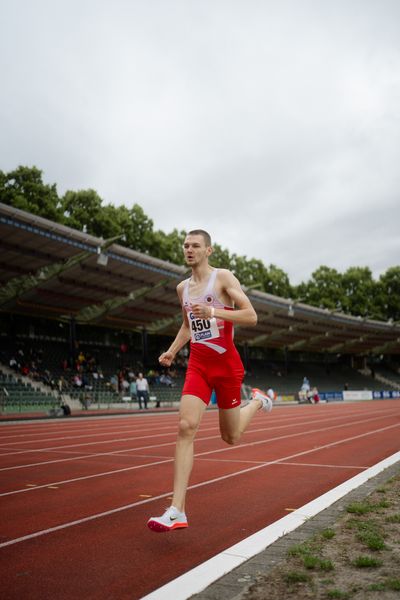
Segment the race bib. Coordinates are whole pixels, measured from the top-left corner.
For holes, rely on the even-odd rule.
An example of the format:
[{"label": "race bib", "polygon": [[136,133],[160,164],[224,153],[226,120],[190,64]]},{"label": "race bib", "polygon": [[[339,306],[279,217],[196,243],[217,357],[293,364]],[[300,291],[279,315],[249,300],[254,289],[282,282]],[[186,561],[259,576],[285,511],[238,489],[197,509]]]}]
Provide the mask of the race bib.
[{"label": "race bib", "polygon": [[194,316],[192,312],[189,312],[189,320],[191,332],[191,338],[194,343],[217,338],[220,336],[219,331],[217,323],[216,318],[208,319],[198,318]]}]

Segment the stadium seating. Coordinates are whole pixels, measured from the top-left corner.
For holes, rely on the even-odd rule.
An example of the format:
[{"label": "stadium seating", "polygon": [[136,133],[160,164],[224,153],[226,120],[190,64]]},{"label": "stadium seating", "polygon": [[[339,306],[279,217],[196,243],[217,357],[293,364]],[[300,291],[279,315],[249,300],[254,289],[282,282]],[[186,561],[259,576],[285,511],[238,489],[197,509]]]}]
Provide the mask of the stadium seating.
[{"label": "stadium seating", "polygon": [[[49,322],[47,330],[46,322],[36,323],[34,336],[23,318],[20,323],[17,318],[16,333],[13,338],[0,333],[0,362],[8,368],[10,359],[16,356],[20,365],[13,376],[3,371],[0,378],[0,395],[3,406],[13,406],[20,410],[28,410],[35,406],[50,407],[60,401],[60,391],[65,400],[78,400],[83,408],[110,406],[124,402],[126,406],[138,408],[137,401],[126,401],[129,395],[110,382],[112,377],[116,377],[123,372],[127,381],[130,370],[137,374],[140,370],[146,375],[147,370],[143,368],[140,339],[131,335],[130,344],[124,344],[124,332],[105,331],[92,327],[80,329],[75,351],[75,362],[71,360],[70,344],[66,339],[65,325]],[[311,360],[300,354],[291,353],[286,364],[281,360],[274,358],[270,360],[250,357],[249,363],[250,367],[243,382],[250,387],[272,388],[280,395],[297,395],[305,375],[309,380],[312,387],[316,386],[320,392],[342,391],[345,387],[350,390],[381,390],[384,384],[365,370],[364,374],[349,366],[350,362],[329,357],[329,363],[324,356]],[[156,375],[149,376],[151,405],[169,406],[179,400],[184,382],[184,369],[177,366],[172,388],[160,383]],[[167,347],[168,339],[149,338],[148,363],[154,371],[160,371],[157,359],[160,348]],[[384,387],[398,389],[400,385],[400,377],[395,364],[391,368],[380,364],[375,370],[393,383]],[[34,361],[36,367],[28,374],[32,379],[46,384],[47,392],[38,391],[21,378],[20,369],[25,362],[29,365]],[[81,371],[82,384],[79,388],[72,379],[76,373],[76,360],[80,351],[85,357],[84,367]]]},{"label": "stadium seating", "polygon": [[279,393],[288,394],[297,394],[305,376],[309,379],[311,387],[317,387],[320,392],[342,391],[346,385],[348,390],[382,390],[382,383],[370,376],[364,375],[346,365],[332,363],[327,364],[312,362],[291,362],[286,373],[284,364],[274,364],[272,369],[268,363],[257,360],[252,360],[250,373],[246,374],[245,383],[251,385],[262,388],[271,387]]},{"label": "stadium seating", "polygon": [[59,405],[59,401],[49,392],[45,393],[39,390],[34,389],[34,387],[28,383],[25,383],[19,378],[0,370],[0,411],[3,413],[16,412],[35,411],[39,410],[43,411],[47,411]]}]

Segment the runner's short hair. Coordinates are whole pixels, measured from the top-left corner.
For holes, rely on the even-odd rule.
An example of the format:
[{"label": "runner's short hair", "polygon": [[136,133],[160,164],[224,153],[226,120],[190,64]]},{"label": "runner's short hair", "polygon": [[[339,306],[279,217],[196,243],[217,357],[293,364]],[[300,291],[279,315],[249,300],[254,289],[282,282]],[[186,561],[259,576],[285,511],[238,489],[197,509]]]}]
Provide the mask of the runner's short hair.
[{"label": "runner's short hair", "polygon": [[206,246],[212,246],[211,237],[209,233],[205,231],[200,229],[196,229],[196,230],[189,231],[187,235],[201,235],[203,238],[205,242]]}]

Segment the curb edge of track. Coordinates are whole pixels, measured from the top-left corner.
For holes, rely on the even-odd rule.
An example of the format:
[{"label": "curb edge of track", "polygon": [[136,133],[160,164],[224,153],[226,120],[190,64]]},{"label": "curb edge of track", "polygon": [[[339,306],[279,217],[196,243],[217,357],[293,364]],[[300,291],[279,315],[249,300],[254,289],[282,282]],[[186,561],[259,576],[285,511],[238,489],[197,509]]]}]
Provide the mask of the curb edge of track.
[{"label": "curb edge of track", "polygon": [[240,600],[252,585],[256,582],[259,575],[265,575],[278,565],[284,561],[288,550],[291,546],[305,542],[319,532],[331,526],[345,513],[346,507],[349,503],[363,500],[390,478],[400,473],[400,460],[399,460],[348,493],[289,533],[283,536],[271,544],[262,551],[225,575],[202,591],[189,597],[193,600]]},{"label": "curb edge of track", "polygon": [[283,560],[289,547],[307,540],[317,532],[332,525],[344,511],[349,502],[363,499],[375,490],[384,481],[400,471],[400,451],[390,456],[325,493],[305,505],[215,556],[145,596],[140,600],[168,600],[172,597],[177,600],[241,600],[242,596],[257,579],[260,574],[264,575]]}]

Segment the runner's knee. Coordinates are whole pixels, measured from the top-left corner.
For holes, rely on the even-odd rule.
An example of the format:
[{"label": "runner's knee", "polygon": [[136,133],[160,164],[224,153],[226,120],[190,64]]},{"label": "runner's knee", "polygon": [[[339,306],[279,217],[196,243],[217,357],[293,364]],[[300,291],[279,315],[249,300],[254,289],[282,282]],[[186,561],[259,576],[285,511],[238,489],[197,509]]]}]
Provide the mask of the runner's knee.
[{"label": "runner's knee", "polygon": [[229,445],[234,445],[239,442],[240,437],[240,433],[221,432],[221,436],[223,441],[227,443]]},{"label": "runner's knee", "polygon": [[195,434],[197,430],[198,425],[196,421],[192,419],[186,417],[180,419],[179,424],[178,435],[181,437],[194,437]]}]

